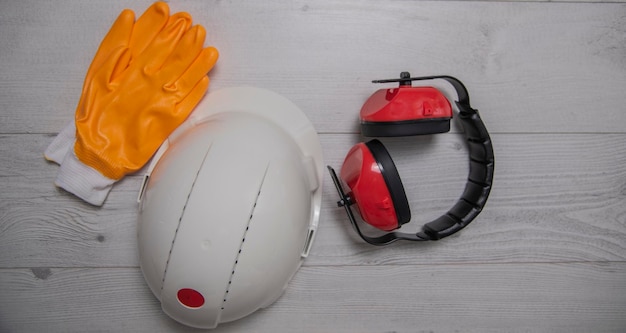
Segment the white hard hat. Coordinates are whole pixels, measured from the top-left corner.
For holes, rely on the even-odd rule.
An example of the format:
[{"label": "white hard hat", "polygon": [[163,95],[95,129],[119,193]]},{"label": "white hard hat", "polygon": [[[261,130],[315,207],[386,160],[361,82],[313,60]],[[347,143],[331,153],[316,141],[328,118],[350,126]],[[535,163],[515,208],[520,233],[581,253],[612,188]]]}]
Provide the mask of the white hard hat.
[{"label": "white hard hat", "polygon": [[138,236],[141,269],[151,290],[161,302],[164,312],[181,323],[198,328],[214,328],[220,323],[236,320],[273,303],[281,294],[308,254],[318,222],[321,203],[322,155],[318,136],[309,120],[298,107],[286,99],[268,90],[244,87],[218,90],[206,96],[186,122],[173,133],[159,150],[149,168],[139,197],[140,205]]}]

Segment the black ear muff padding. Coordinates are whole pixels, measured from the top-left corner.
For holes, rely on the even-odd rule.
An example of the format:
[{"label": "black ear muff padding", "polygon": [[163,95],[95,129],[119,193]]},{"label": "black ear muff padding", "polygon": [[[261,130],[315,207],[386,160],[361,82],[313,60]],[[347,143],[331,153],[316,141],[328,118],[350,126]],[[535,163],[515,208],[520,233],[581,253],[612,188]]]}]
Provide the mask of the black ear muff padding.
[{"label": "black ear muff padding", "polygon": [[413,120],[389,122],[361,122],[361,132],[363,136],[370,137],[392,137],[409,136],[435,134],[449,132],[450,130],[450,119],[423,119],[421,120]]},{"label": "black ear muff padding", "polygon": [[411,215],[408,200],[400,177],[396,167],[390,155],[385,147],[379,140],[374,139],[365,143],[376,161],[390,193],[394,208],[395,209],[399,226],[410,221]]}]

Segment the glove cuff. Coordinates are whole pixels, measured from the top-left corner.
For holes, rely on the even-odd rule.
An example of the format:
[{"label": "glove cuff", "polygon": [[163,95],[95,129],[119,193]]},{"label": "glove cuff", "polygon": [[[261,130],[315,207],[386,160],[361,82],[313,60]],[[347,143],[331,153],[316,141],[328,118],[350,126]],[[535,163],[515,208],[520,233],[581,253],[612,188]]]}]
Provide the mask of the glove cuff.
[{"label": "glove cuff", "polygon": [[54,184],[75,195],[85,201],[93,205],[98,206],[102,205],[116,180],[111,179],[104,176],[94,169],[84,164],[78,160],[72,148],[65,156],[61,164],[57,177]]},{"label": "glove cuff", "polygon": [[[77,138],[73,147],[74,156],[85,165],[90,167],[101,175],[109,179],[115,180],[119,180],[132,171],[138,170],[144,165],[135,166],[132,168],[125,168],[122,163],[123,159],[123,156],[116,156],[112,157],[108,155],[105,147],[96,147],[86,144],[86,139],[81,136],[80,132],[77,132]],[[125,130],[130,132],[130,129]]]},{"label": "glove cuff", "polygon": [[44,158],[49,161],[54,162],[60,165],[63,160],[68,152],[73,149],[74,143],[75,141],[76,129],[74,121],[69,122],[63,129],[54,139],[47,148],[44,153]]}]

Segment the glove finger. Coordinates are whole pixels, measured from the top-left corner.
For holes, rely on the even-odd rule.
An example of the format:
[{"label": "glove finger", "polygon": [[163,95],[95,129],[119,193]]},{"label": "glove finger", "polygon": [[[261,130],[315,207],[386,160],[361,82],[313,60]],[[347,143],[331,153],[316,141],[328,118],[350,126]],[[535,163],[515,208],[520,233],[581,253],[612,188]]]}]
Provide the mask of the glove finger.
[{"label": "glove finger", "polygon": [[87,72],[85,79],[85,83],[90,82],[94,75],[110,56],[113,51],[121,47],[128,47],[133,28],[135,15],[133,11],[125,9],[120,14],[101,43]]},{"label": "glove finger", "polygon": [[172,52],[186,31],[188,31],[191,26],[192,22],[191,16],[187,13],[181,12],[171,16],[165,28],[161,31],[159,33],[145,50],[137,59],[139,66],[143,67],[146,73],[154,72],[160,69],[163,63]]},{"label": "glove finger", "polygon": [[92,81],[87,84],[84,90],[83,97],[86,96],[85,101],[82,97],[77,108],[75,118],[76,124],[84,121],[89,117],[93,107],[93,103],[98,102],[93,98],[88,97],[98,95],[98,91],[105,89],[111,89],[117,74],[124,69],[130,58],[130,52],[128,48],[120,47],[113,51],[111,55],[95,74]]},{"label": "glove finger", "polygon": [[[78,109],[83,108],[84,98],[86,92],[91,84],[92,80],[101,67],[116,49],[123,47],[128,47],[134,24],[135,15],[133,11],[126,9],[120,13],[108,32],[103,39],[87,71],[84,81],[80,99],[78,105]],[[121,69],[126,67],[128,63],[124,64],[119,64],[116,73],[121,72]]]},{"label": "glove finger", "polygon": [[106,82],[111,83],[120,76],[122,72],[126,69],[131,59],[131,50],[127,48],[119,48],[122,50],[119,54],[114,51],[111,58],[111,62],[103,64],[103,68],[107,74],[107,78],[108,78]]},{"label": "glove finger", "polygon": [[138,18],[134,25],[130,39],[129,44],[132,59],[136,59],[148,46],[157,35],[167,24],[169,17],[169,6],[163,2],[155,2]]},{"label": "glove finger", "polygon": [[202,50],[202,51],[194,61],[174,83],[164,86],[164,89],[170,91],[174,91],[181,101],[191,90],[213,67],[217,61],[219,54],[216,48],[212,47],[208,47]]},{"label": "glove finger", "polygon": [[203,97],[205,93],[208,88],[210,82],[209,77],[205,75],[193,88],[188,95],[183,98],[181,102],[176,105],[175,110],[175,116],[186,119],[191,112],[193,110]]},{"label": "glove finger", "polygon": [[202,51],[206,34],[205,30],[202,26],[196,25],[187,31],[163,65],[159,74],[166,82],[172,82],[183,74],[185,71],[193,62],[198,55]]}]

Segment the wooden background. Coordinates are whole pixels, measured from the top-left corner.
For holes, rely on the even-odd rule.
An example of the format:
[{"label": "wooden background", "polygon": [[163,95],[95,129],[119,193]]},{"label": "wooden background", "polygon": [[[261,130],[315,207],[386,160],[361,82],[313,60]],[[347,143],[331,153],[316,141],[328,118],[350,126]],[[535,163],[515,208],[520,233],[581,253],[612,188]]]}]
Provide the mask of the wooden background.
[{"label": "wooden background", "polygon": [[[221,332],[626,332],[626,31],[626,4],[617,2],[469,1],[170,1],[171,11],[187,11],[208,30],[208,43],[220,49],[221,57],[211,76],[211,90],[246,84],[271,89],[289,98],[303,109],[319,131],[327,164],[338,167],[350,146],[360,140],[356,119],[362,102],[377,88],[369,80],[394,77],[404,70],[416,75],[451,74],[463,80],[493,137],[496,160],[495,185],[485,210],[469,228],[442,241],[425,244],[398,243],[382,249],[365,244],[354,235],[342,210],[335,207],[336,193],[326,176],[320,228],[311,254],[277,303],[244,319],[217,327]],[[141,177],[129,176],[116,185],[102,208],[92,207],[53,186],[58,167],[44,160],[41,153],[60,129],[72,118],[86,69],[100,41],[119,12],[127,6],[140,15],[150,1],[1,1],[0,6],[0,305],[0,332],[194,332],[167,317],[149,290],[138,267],[135,200]],[[413,229],[446,211],[461,193],[467,173],[467,151],[457,123],[448,135],[386,140],[405,183],[413,213]]]}]

